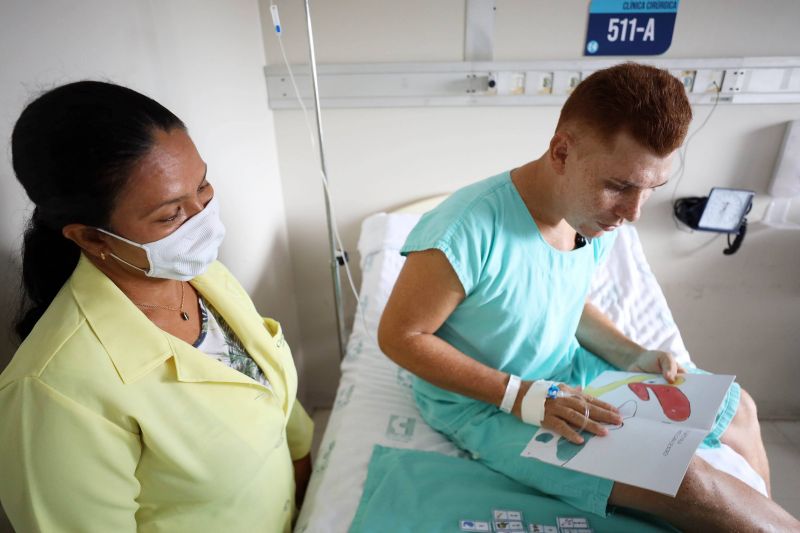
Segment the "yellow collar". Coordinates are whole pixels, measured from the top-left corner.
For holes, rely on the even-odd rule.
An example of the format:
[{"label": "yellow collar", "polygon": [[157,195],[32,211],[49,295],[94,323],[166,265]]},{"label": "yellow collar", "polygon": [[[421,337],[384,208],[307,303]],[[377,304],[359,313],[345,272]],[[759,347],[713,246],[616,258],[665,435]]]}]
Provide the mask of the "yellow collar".
[{"label": "yellow collar", "polygon": [[[202,381],[233,382],[262,387],[243,374],[207,356],[192,346],[162,330],[152,323],[111,280],[93,265],[85,256],[81,255],[79,262],[69,281],[72,294],[91,328],[107,352],[123,382],[131,383],[139,379],[171,357],[175,358],[178,380],[191,382]],[[255,361],[264,371],[278,398],[285,401],[282,384],[285,377],[281,358],[276,356],[275,341],[267,333],[262,320],[250,300],[221,264],[213,263],[206,273],[192,280],[192,284],[215,309],[224,317]]]}]

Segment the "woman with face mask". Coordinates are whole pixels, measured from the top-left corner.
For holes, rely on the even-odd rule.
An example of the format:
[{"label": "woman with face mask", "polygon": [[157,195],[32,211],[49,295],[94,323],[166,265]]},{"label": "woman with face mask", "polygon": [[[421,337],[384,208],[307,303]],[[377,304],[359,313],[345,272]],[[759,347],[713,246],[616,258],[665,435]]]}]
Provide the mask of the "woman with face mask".
[{"label": "woman with face mask", "polygon": [[27,106],[15,126],[11,142],[14,171],[35,207],[24,238],[22,263],[25,307],[15,330],[23,342],[0,379],[0,501],[17,531],[231,531],[288,531],[309,476],[312,423],[296,398],[297,380],[292,358],[278,322],[260,316],[243,288],[216,258],[225,231],[206,167],[181,121],[160,104],[134,91],[113,84],[87,81],[65,85],[46,93]]}]

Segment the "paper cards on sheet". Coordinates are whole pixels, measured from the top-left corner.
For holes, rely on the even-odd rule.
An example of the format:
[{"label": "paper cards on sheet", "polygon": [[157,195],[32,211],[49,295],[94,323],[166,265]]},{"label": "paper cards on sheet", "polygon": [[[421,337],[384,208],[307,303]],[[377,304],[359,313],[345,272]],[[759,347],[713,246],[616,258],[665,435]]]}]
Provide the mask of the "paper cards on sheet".
[{"label": "paper cards on sheet", "polygon": [[694,452],[712,428],[718,410],[735,375],[683,374],[672,385],[659,375],[612,371],[605,371],[586,387],[584,392],[618,407],[624,419],[622,426],[608,426],[608,435],[599,437],[583,430],[584,444],[576,445],[543,427],[539,429],[520,455],[578,471],[675,496]]}]

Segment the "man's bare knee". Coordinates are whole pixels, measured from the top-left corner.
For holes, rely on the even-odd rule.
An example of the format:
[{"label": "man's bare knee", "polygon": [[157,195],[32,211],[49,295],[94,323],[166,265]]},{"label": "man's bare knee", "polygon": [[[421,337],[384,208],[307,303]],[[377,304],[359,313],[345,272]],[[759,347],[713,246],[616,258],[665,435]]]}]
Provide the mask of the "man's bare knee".
[{"label": "man's bare knee", "polygon": [[741,416],[748,426],[753,425],[758,427],[758,422],[757,407],[755,402],[749,393],[742,389],[736,416]]},{"label": "man's bare knee", "polygon": [[756,404],[752,397],[742,388],[739,404],[735,415],[728,429],[734,430],[731,432],[726,431],[723,435],[722,441],[734,446],[736,442],[727,442],[731,438],[740,440],[744,437],[746,441],[756,435],[760,435],[760,424],[759,424]]}]

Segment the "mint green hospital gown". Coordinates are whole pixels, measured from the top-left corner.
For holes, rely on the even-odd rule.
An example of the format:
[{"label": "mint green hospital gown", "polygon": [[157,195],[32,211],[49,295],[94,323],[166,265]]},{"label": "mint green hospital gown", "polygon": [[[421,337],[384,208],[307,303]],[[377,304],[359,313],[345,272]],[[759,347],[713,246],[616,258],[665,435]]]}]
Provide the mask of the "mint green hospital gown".
[{"label": "mint green hospital gown", "polygon": [[[528,380],[549,379],[582,386],[613,366],[580,346],[575,335],[595,268],[605,259],[613,244],[616,234],[608,233],[575,250],[559,251],[546,242],[513,183],[509,171],[460,189],[434,210],[425,214],[410,234],[401,251],[403,255],[417,251],[437,249],[444,253],[461,282],[466,296],[435,334],[462,352],[486,365]],[[417,377],[414,381],[415,399],[424,419],[435,429],[491,468],[527,485],[559,498],[585,511],[605,516],[607,501],[614,482],[519,456],[538,428],[502,412],[496,407],[437,387]],[[728,413],[718,417],[717,437],[724,431],[738,404],[738,387],[734,398],[727,402]]]}]

